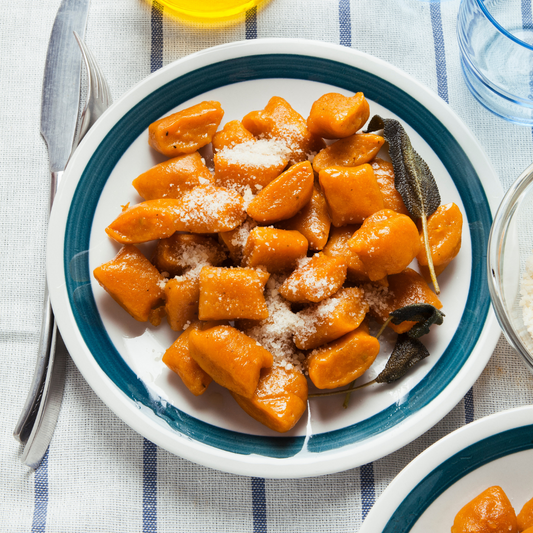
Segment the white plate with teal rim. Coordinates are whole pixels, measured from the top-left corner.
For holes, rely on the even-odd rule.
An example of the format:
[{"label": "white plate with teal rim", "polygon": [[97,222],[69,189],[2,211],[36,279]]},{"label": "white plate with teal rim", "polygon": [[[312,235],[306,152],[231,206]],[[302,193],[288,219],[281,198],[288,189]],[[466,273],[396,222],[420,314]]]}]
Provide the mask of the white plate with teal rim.
[{"label": "white plate with teal rim", "polygon": [[509,498],[517,514],[525,503],[533,497],[533,406],[527,406],[497,413],[467,425],[438,441],[415,459],[397,476],[380,497],[366,518],[359,533],[449,533],[455,517],[461,508],[487,488],[497,485],[503,489]]},{"label": "white plate with teal rim", "polygon": [[[503,193],[498,180],[478,142],[448,106],[434,94],[401,71],[376,58],[343,47],[310,41],[266,39],[221,46],[197,53],[169,65],[143,80],[112,106],[87,135],[70,161],[51,216],[47,271],[54,312],[69,352],[91,387],[114,412],[140,434],[173,453],[209,467],[238,474],[278,478],[315,476],[344,470],[381,458],[415,439],[447,414],[461,399],[485,367],[501,331],[491,312],[486,269],[486,247],[493,214]],[[218,100],[225,111],[223,122],[241,118],[250,111],[262,109],[273,95],[282,96],[305,117],[313,101],[326,92],[364,92],[371,105],[371,113],[401,120],[415,147],[436,174],[443,203],[455,201],[466,216],[461,253],[440,279],[446,321],[423,340],[432,355],[393,385],[371,386],[352,395],[350,408],[342,409],[342,397],[311,400],[306,414],[289,433],[280,436],[247,416],[227,392],[214,383],[202,397],[193,397],[161,361],[162,354],[177,336],[165,325],[155,328],[134,321],[98,286],[91,274],[95,267],[113,258],[120,247],[105,236],[104,228],[120,213],[121,205],[141,201],[131,184],[134,178],[163,159],[147,146],[147,126],[162,116],[204,100]],[[391,348],[386,343],[376,363],[361,380],[372,379],[382,367]]]}]

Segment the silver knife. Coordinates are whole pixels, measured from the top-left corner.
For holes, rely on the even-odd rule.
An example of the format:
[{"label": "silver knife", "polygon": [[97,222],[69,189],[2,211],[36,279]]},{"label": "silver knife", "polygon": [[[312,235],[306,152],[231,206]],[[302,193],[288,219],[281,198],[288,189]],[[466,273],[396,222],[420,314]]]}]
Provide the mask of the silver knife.
[{"label": "silver knife", "polygon": [[[82,58],[73,33],[84,35],[88,14],[89,0],[63,0],[56,16],[52,30],[47,53],[42,93],[41,122],[41,133],[47,144],[51,176],[50,203],[51,208],[60,181],[72,151],[78,117]],[[39,464],[49,445],[57,419],[63,392],[65,356],[55,350],[57,331],[47,288],[45,285],[45,297],[39,347],[35,372],[26,402],[14,432],[14,436],[23,443],[27,442],[22,461],[34,468]],[[46,389],[44,384],[48,375],[49,377]],[[36,443],[37,432],[40,437]]]}]

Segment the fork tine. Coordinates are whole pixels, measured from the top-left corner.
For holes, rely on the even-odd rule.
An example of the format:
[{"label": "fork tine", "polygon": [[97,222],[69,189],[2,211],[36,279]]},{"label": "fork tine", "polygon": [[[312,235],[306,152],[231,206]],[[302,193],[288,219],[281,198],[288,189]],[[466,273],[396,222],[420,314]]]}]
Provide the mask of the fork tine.
[{"label": "fork tine", "polygon": [[100,68],[91,51],[74,31],[74,34],[79,46],[86,66],[88,78],[88,87],[86,105],[81,117],[81,125],[79,131],[79,137],[75,145],[81,140],[87,131],[97,119],[107,108],[111,103],[111,97],[109,87],[105,78]]},{"label": "fork tine", "polygon": [[105,101],[105,93],[104,95],[105,90],[104,87],[105,83],[105,79],[98,65],[96,63],[95,66],[96,79],[99,92],[99,100]]},{"label": "fork tine", "polygon": [[111,99],[109,87],[105,78],[100,68],[96,62],[94,62],[95,71],[98,85],[99,93],[99,99],[103,102],[106,107],[111,103]]},{"label": "fork tine", "polygon": [[103,82],[104,93],[106,104],[106,106],[110,105],[112,103],[112,99],[109,87],[106,79],[104,77],[103,79],[104,84]]},{"label": "fork tine", "polygon": [[98,66],[91,51],[84,45],[86,50],[86,54],[88,59],[90,71],[93,75],[91,80],[91,84],[95,91],[95,98],[101,99],[101,91],[100,86],[101,86],[100,82],[101,74],[99,70]]},{"label": "fork tine", "polygon": [[88,78],[88,90],[91,91],[92,79],[92,72],[89,55],[90,53],[84,42],[81,39],[78,34],[74,30],[74,36],[77,42],[81,52],[85,65]]},{"label": "fork tine", "polygon": [[109,87],[107,81],[98,65],[99,64],[95,64],[95,68],[99,83],[99,87],[101,92],[101,99],[104,103],[107,106],[111,104],[111,97]]},{"label": "fork tine", "polygon": [[90,82],[90,86],[94,92],[94,97],[97,101],[102,103],[106,108],[111,102],[110,91],[106,80],[99,66],[90,50],[83,41],[79,40],[80,48],[83,48],[84,59],[86,59],[86,65],[90,74],[89,80]]}]

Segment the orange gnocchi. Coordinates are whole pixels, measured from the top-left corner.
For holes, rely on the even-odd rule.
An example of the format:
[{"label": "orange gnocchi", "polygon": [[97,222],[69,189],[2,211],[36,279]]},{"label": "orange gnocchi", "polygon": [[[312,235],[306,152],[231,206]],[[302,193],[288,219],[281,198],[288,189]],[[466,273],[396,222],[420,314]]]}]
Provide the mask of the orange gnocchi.
[{"label": "orange gnocchi", "polygon": [[[272,97],[263,108],[232,119],[220,127],[224,113],[220,102],[205,101],[151,123],[148,132],[149,146],[170,159],[142,172],[131,182],[143,201],[124,208],[105,230],[110,238],[123,245],[117,257],[94,270],[94,276],[111,297],[137,321],[150,321],[156,328],[166,317],[167,327],[176,332],[176,339],[163,355],[163,364],[178,375],[192,395],[203,395],[212,381],[225,388],[248,415],[277,433],[291,431],[306,410],[309,388],[332,389],[353,383],[374,363],[381,345],[371,332],[374,325],[385,322],[390,312],[409,303],[430,303],[439,309],[442,304],[419,273],[408,267],[415,257],[424,268],[419,232],[394,185],[394,165],[377,156],[385,141],[380,135],[359,132],[369,118],[370,105],[361,92],[349,97],[329,92],[314,103],[306,119],[281,97]],[[448,219],[460,220],[455,208],[444,207],[429,220],[435,265],[444,267],[457,254],[461,240],[442,231]],[[133,245],[154,242],[150,261]],[[412,322],[390,325],[398,334],[410,330]]]}]

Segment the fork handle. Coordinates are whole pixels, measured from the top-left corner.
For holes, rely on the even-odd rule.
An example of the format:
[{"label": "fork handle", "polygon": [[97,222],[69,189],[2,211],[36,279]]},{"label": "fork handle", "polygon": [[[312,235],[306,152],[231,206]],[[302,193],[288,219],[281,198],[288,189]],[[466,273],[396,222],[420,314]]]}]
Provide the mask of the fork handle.
[{"label": "fork handle", "polygon": [[51,350],[53,346],[52,340],[55,321],[51,306],[47,285],[45,284],[45,295],[39,345],[36,364],[33,377],[26,401],[13,433],[14,437],[22,443],[25,443],[28,439],[35,421],[39,408],[42,396]]},{"label": "fork handle", "polygon": [[[50,210],[51,210],[55,197],[58,188],[62,177],[65,171],[52,171],[51,173],[50,204]],[[72,153],[74,152],[75,148],[74,146]]]},{"label": "fork handle", "polygon": [[[45,287],[43,311],[39,344],[35,369],[29,391],[23,408],[13,433],[14,437],[22,443],[25,443],[29,437],[36,418],[41,400],[51,352],[54,348],[53,337],[53,333],[55,325],[55,321],[51,305],[47,283],[45,282]],[[51,172],[50,193],[50,210],[53,204],[59,183],[64,171],[58,171],[56,172]]]}]

